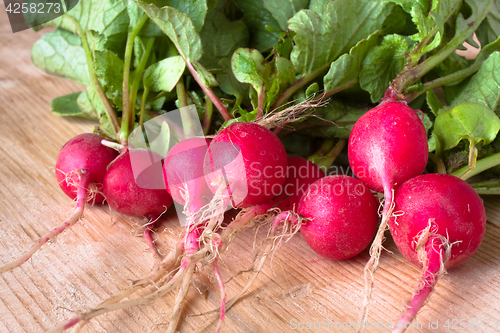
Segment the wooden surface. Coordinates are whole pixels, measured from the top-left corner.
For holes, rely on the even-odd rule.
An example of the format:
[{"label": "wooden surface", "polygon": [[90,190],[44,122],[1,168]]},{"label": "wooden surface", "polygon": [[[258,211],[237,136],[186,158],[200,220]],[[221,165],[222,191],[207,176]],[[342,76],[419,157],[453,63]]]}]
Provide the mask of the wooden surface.
[{"label": "wooden surface", "polygon": [[[12,34],[8,25],[4,7],[0,5],[0,265],[9,262],[27,249],[35,240],[70,214],[74,205],[60,190],[54,177],[53,169],[58,151],[65,142],[76,134],[93,130],[93,122],[59,117],[50,113],[49,103],[55,97],[82,89],[77,84],[44,74],[30,63],[30,46],[43,34],[30,31]],[[0,276],[0,332],[43,332],[72,316],[73,312],[92,307],[151,270],[152,260],[143,238],[136,236],[141,220],[119,216],[110,212],[106,206],[87,207],[84,219],[52,243],[44,246],[32,259],[21,267]],[[362,269],[368,257],[366,251],[353,259],[339,262],[324,259],[313,253],[299,235],[283,245],[268,264],[246,297],[228,312],[223,328],[223,332],[309,332],[354,331],[341,323],[356,320],[362,297]],[[488,221],[485,238],[479,250],[469,261],[446,274],[440,281],[428,304],[416,319],[423,326],[411,332],[457,332],[443,327],[447,319],[500,319],[500,199],[486,198]],[[392,253],[384,252],[376,276],[373,307],[368,320],[373,323],[396,320],[406,299],[410,296],[420,270],[411,265],[399,254],[392,241],[388,240],[385,245]],[[108,314],[92,320],[82,332],[164,332],[175,295],[169,295],[153,304]],[[196,288],[191,288],[183,315],[187,317],[179,328],[183,332],[190,332],[206,320],[207,316],[193,316],[219,307],[219,290],[210,268],[196,275]],[[250,230],[240,235],[223,257],[221,268],[224,281],[250,266],[254,231]],[[181,229],[171,211],[164,219],[158,243],[164,252],[171,247]],[[249,274],[242,274],[226,284],[228,297],[234,296],[248,278]],[[322,329],[294,329],[294,323],[316,321],[333,324]],[[439,330],[428,329],[429,321],[439,322]],[[460,328],[460,332],[495,331]],[[387,331],[375,325],[369,332]],[[259,232],[257,242],[262,241],[264,232]]]}]

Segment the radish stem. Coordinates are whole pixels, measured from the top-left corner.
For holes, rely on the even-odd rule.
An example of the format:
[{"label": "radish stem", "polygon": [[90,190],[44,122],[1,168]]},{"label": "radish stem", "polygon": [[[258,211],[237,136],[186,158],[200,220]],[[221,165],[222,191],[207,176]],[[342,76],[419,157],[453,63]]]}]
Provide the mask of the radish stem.
[{"label": "radish stem", "polygon": [[381,252],[383,248],[382,244],[385,239],[384,233],[388,228],[388,222],[393,213],[394,205],[394,192],[391,186],[388,189],[384,191],[384,201],[385,199],[382,215],[382,219],[369,251],[370,258],[364,269],[364,273],[365,293],[361,311],[361,317],[363,324],[357,331],[360,332],[366,322],[369,308],[372,298],[372,292],[374,281],[374,274],[378,267]]},{"label": "radish stem", "polygon": [[123,114],[119,139],[121,143],[126,143],[131,130],[133,127],[133,114],[134,110],[130,108],[129,83],[130,71],[134,42],[136,37],[146,22],[149,18],[144,12],[137,24],[128,33],[124,59],[123,82],[122,86],[123,109]]}]

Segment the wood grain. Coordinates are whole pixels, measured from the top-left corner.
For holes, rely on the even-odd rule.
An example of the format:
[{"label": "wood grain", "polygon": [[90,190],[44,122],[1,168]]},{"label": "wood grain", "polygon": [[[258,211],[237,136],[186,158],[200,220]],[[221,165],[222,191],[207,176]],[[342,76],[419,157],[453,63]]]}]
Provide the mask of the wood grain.
[{"label": "wood grain", "polygon": [[[30,63],[30,46],[43,34],[30,31],[11,34],[4,8],[0,8],[0,265],[9,262],[28,248],[35,240],[70,214],[74,204],[60,190],[54,178],[53,167],[60,147],[75,134],[91,131],[94,125],[91,121],[58,117],[50,113],[50,101],[55,97],[82,89],[78,84],[44,74]],[[71,317],[73,312],[91,307],[130,284],[131,280],[145,275],[151,270],[152,261],[143,238],[136,236],[142,220],[115,215],[105,206],[87,207],[85,218],[40,251],[23,266],[0,276],[0,332],[43,332]],[[223,328],[224,332],[294,332],[353,331],[352,327],[339,327],[343,322],[356,321],[362,297],[362,269],[368,257],[366,251],[351,260],[339,261],[326,260],[313,253],[299,235],[281,246],[244,299],[228,312]],[[485,238],[478,252],[468,262],[444,275],[430,301],[416,319],[423,326],[411,332],[452,332],[443,325],[449,319],[500,319],[500,200],[495,196],[486,200],[489,221]],[[384,244],[391,253],[384,251],[375,282],[374,306],[369,316],[370,323],[395,321],[419,276],[419,269],[406,262],[390,239]],[[136,333],[164,332],[174,300],[174,293],[152,304],[105,315],[91,321],[81,332]],[[207,316],[195,316],[219,307],[219,291],[211,269],[196,273],[196,288],[190,290],[184,312],[185,320],[179,328],[181,332],[191,332],[206,320]],[[251,266],[254,229],[240,234],[223,258],[221,268],[224,281]],[[165,253],[174,243],[181,230],[173,212],[164,216],[158,244]],[[236,294],[249,278],[249,274],[241,274],[226,285],[229,297]],[[322,328],[307,330],[294,329],[293,323],[317,321],[323,324]],[[428,329],[431,322],[439,321],[439,330]],[[486,332],[490,330],[464,329],[459,332]],[[257,244],[264,239],[264,231],[257,233]],[[375,325],[368,332],[385,331]]]}]

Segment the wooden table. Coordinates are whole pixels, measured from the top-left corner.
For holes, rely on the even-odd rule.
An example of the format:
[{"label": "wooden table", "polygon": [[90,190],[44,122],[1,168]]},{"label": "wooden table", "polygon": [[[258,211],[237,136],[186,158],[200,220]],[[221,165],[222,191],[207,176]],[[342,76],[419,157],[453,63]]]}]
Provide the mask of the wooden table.
[{"label": "wooden table", "polygon": [[[44,74],[30,63],[30,46],[43,34],[28,31],[12,34],[8,25],[5,10],[0,6],[0,265],[9,262],[23,252],[45,232],[69,216],[74,205],[60,190],[54,177],[54,166],[59,149],[69,139],[79,133],[91,131],[94,125],[91,121],[58,117],[50,113],[50,101],[55,97],[82,89],[77,84]],[[107,206],[87,207],[84,219],[41,250],[23,266],[0,276],[0,332],[42,332],[72,316],[73,312],[91,307],[130,284],[131,280],[144,276],[150,271],[153,260],[142,237],[137,236],[141,220],[119,216],[109,211]],[[363,294],[362,269],[368,258],[366,251],[351,260],[339,261],[325,260],[311,251],[299,234],[289,242],[283,244],[266,266],[246,297],[227,313],[223,332],[306,332],[354,331],[344,323],[356,321]],[[500,319],[500,199],[486,198],[488,220],[486,236],[479,250],[469,261],[445,274],[427,305],[416,319],[423,326],[411,332],[455,332],[443,326],[449,319]],[[370,332],[384,331],[380,323],[396,320],[419,275],[419,269],[408,263],[398,252],[393,242],[389,240],[384,244],[391,253],[384,252],[376,275],[373,306],[368,319],[374,325]],[[175,293],[152,304],[104,315],[91,321],[82,332],[161,332],[165,330]],[[193,316],[217,308],[219,304],[219,290],[211,269],[196,274],[195,287],[190,290],[184,312],[185,319],[179,327],[181,332],[190,332],[206,320],[208,316]],[[224,281],[251,266],[254,230],[248,230],[237,238],[220,263]],[[181,230],[174,213],[170,212],[164,217],[158,240],[159,247],[166,252],[174,243]],[[236,277],[226,284],[228,297],[234,296],[250,276],[247,272]],[[322,322],[323,328],[301,330],[299,324],[309,322]],[[264,239],[264,231],[257,233],[257,244]],[[438,330],[429,328],[429,322],[440,324]],[[482,330],[463,329],[459,332],[477,332]]]}]

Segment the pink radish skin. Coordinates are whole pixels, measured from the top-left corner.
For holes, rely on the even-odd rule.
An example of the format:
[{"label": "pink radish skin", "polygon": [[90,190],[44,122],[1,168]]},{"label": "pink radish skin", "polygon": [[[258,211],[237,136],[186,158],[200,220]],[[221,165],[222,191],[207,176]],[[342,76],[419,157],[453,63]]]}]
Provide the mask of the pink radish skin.
[{"label": "pink radish skin", "polygon": [[282,187],[286,179],[287,165],[288,160],[284,146],[276,135],[264,127],[254,123],[234,123],[217,134],[210,144],[208,153],[205,162],[207,183],[215,194],[218,187],[212,184],[222,168],[225,173],[225,177],[230,184],[233,208],[246,208],[259,205],[270,201],[282,192]]},{"label": "pink radish skin", "polygon": [[312,184],[300,201],[297,212],[305,218],[312,218],[306,224],[301,227],[301,234],[308,245],[317,253],[327,258],[338,260],[348,259],[361,253],[370,243],[376,231],[378,220],[377,209],[378,205],[374,196],[365,184],[358,180],[348,176],[337,175],[321,178]]},{"label": "pink radish skin", "polygon": [[178,143],[168,152],[163,165],[163,177],[167,190],[176,202],[184,206],[186,202],[182,194],[186,189],[189,197],[190,206],[189,209],[191,213],[195,213],[203,206],[208,203],[208,200],[212,197],[212,193],[205,180],[203,162],[209,146],[210,140],[202,138],[189,138]]},{"label": "pink radish skin", "polygon": [[83,216],[84,207],[86,202],[100,203],[105,199],[99,191],[108,165],[118,156],[118,152],[101,144],[102,138],[98,135],[89,133],[85,133],[76,136],[67,142],[61,149],[57,159],[55,176],[62,190],[72,199],[76,199],[76,205],[72,214],[66,221],[55,227],[37,241],[29,250],[16,260],[0,268],[0,274],[11,270],[22,265],[22,264],[30,259],[32,255],[46,243],[72,226]]},{"label": "pink radish skin", "polygon": [[386,192],[395,188],[405,181],[420,174],[424,171],[428,158],[427,134],[422,122],[414,109],[401,102],[385,102],[367,112],[356,123],[351,132],[348,145],[348,154],[351,167],[357,178],[364,182],[369,188],[377,192],[381,192],[389,196]]},{"label": "pink radish skin", "polygon": [[[122,214],[139,217],[145,217],[151,220],[155,219],[163,213],[166,209],[172,205],[173,200],[165,189],[154,189],[153,185],[148,188],[139,187],[133,173],[131,161],[131,153],[136,161],[144,160],[145,164],[151,162],[151,151],[136,149],[131,152],[128,150],[119,156],[110,167],[103,181],[103,191],[109,205],[114,210]],[[156,182],[163,182],[161,172],[157,177],[146,170],[144,174],[141,174],[144,185],[150,181],[154,186]]]},{"label": "pink radish skin", "polygon": [[371,299],[373,284],[373,276],[378,266],[388,220],[392,214],[393,206],[393,192],[403,182],[422,173],[427,163],[428,155],[427,133],[423,124],[416,112],[405,103],[396,101],[394,93],[392,95],[384,99],[380,105],[370,110],[357,121],[351,132],[348,144],[348,156],[350,165],[357,178],[366,183],[369,188],[375,191],[384,193],[384,204],[381,223],[370,248],[370,259],[364,268],[365,290],[365,295],[361,310],[361,320],[366,323],[368,313],[368,309]]},{"label": "pink radish skin", "polygon": [[[96,134],[88,133],[84,133],[74,137],[70,140],[62,147],[57,159],[55,167],[55,175],[60,187],[66,195],[72,199],[76,199],[79,184],[87,188],[91,186],[95,189],[102,187],[102,183],[107,170],[108,165],[119,155],[116,150],[106,147],[101,144],[103,138]],[[90,195],[88,199],[95,203],[102,203],[105,197],[98,191],[93,199]],[[84,183],[89,182],[89,184]]]},{"label": "pink radish skin", "polygon": [[[452,175],[438,174],[426,174],[411,179],[402,184],[395,193],[395,210],[400,214],[390,219],[389,224],[392,236],[399,250],[409,261],[422,267],[422,263],[418,258],[416,245],[419,238],[431,222],[432,227],[427,234],[428,240],[421,244],[420,252],[425,251],[427,258],[427,266],[423,271],[421,279],[426,282],[425,287],[417,289],[405,312],[398,322],[393,332],[403,332],[405,326],[413,320],[420,309],[426,302],[439,277],[443,272],[441,266],[446,269],[450,269],[462,263],[472,256],[480,245],[485,232],[486,220],[485,208],[480,197],[468,183]],[[446,256],[446,248],[451,246],[448,259]]]}]

